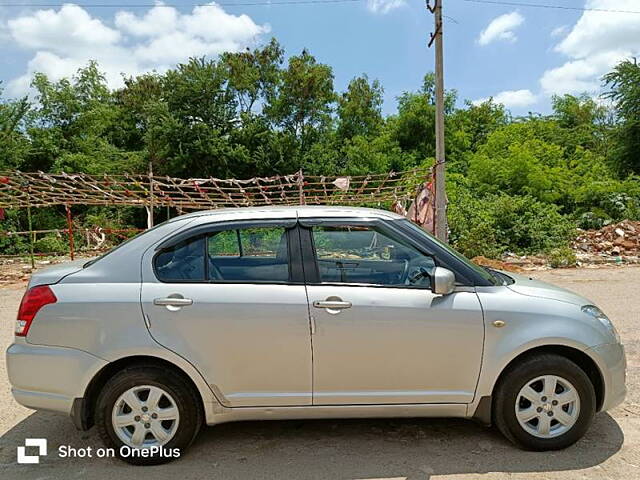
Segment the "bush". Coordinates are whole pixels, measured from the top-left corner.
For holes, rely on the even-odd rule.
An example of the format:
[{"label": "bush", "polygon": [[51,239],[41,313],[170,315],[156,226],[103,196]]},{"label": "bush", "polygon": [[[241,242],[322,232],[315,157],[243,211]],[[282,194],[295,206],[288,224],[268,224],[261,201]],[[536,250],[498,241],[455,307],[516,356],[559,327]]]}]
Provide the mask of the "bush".
[{"label": "bush", "polygon": [[547,258],[549,264],[552,268],[571,267],[576,266],[577,260],[575,253],[571,248],[567,247],[561,247],[553,249],[548,253]]},{"label": "bush", "polygon": [[466,187],[467,180],[457,175],[451,175],[448,186],[449,202],[448,218],[451,232],[450,239],[453,246],[469,257],[481,255],[490,258],[496,258],[506,251],[522,254],[549,252],[555,248],[567,247],[570,239],[575,235],[576,225],[569,217],[560,213],[556,205],[542,202],[528,195],[511,195],[503,194],[476,196]]},{"label": "bush", "polygon": [[554,248],[567,246],[569,242],[576,232],[576,225],[570,218],[559,213],[559,207],[553,204],[541,202],[530,196],[511,196],[503,194],[488,199],[488,208],[494,221],[495,236],[499,244],[502,244],[515,253],[528,254],[547,252]]},{"label": "bush", "polygon": [[34,244],[34,251],[41,253],[48,253],[65,254],[69,252],[69,246],[67,242],[62,238],[54,234],[48,234],[36,240]]},{"label": "bush", "polygon": [[607,224],[625,219],[640,220],[640,178],[631,176],[624,180],[607,179],[590,183],[579,188],[574,193],[578,209],[577,214],[580,228],[587,229],[598,229]]}]

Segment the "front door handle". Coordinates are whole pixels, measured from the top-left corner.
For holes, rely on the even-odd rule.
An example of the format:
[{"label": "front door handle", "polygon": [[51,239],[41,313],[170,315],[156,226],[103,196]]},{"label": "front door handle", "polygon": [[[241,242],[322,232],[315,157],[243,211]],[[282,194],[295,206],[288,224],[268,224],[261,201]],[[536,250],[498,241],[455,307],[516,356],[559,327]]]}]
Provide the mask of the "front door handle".
[{"label": "front door handle", "polygon": [[154,305],[161,306],[165,306],[167,310],[172,312],[176,312],[180,311],[182,307],[192,305],[194,300],[186,298],[179,294],[171,294],[167,297],[161,298],[157,298],[153,300]]},{"label": "front door handle", "polygon": [[347,309],[352,307],[352,303],[347,301],[343,301],[340,297],[335,296],[331,296],[322,301],[314,301],[312,305],[316,308],[323,308],[328,314],[333,315],[337,315],[341,313],[343,309]]},{"label": "front door handle", "polygon": [[170,306],[177,307],[188,306],[193,304],[193,300],[188,298],[176,297],[168,297],[164,298],[157,298],[153,300],[154,305],[163,306]]},{"label": "front door handle", "polygon": [[333,310],[340,310],[350,308],[352,307],[352,303],[347,301],[326,300],[324,301],[314,301],[312,305],[316,308],[323,308]]}]

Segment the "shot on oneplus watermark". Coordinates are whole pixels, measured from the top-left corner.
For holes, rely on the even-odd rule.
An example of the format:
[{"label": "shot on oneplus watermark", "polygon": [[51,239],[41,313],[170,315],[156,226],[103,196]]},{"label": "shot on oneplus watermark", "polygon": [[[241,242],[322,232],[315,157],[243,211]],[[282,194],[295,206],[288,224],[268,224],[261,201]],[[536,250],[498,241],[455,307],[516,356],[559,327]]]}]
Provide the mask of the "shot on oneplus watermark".
[{"label": "shot on oneplus watermark", "polygon": [[[59,458],[75,459],[96,458],[146,458],[157,457],[169,459],[176,459],[180,457],[181,453],[179,448],[166,448],[156,445],[147,447],[135,448],[127,446],[123,446],[118,449],[107,447],[99,447],[87,446],[81,447],[69,445],[59,445],[55,451],[55,455]],[[17,464],[40,464],[40,458],[48,455],[48,443],[46,439],[30,439],[25,439],[24,446],[17,446]],[[27,447],[31,447],[34,449],[27,451]]]}]

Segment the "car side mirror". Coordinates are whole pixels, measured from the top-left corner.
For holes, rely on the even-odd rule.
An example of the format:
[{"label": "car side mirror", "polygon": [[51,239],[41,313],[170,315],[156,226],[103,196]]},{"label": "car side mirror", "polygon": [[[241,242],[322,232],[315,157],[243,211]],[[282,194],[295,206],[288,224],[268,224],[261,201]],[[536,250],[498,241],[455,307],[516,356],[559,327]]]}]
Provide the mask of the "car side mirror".
[{"label": "car side mirror", "polygon": [[445,268],[441,267],[435,267],[432,273],[431,278],[432,291],[435,294],[447,295],[453,292],[455,287],[455,276],[453,272]]}]

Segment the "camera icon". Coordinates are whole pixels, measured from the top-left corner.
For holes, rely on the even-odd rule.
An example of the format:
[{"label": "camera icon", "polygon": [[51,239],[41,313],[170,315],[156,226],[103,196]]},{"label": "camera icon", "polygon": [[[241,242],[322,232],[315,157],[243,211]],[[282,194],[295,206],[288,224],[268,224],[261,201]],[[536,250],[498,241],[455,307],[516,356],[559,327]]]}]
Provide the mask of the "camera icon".
[{"label": "camera icon", "polygon": [[[47,456],[47,440],[42,438],[36,439],[27,438],[29,439],[25,439],[25,446],[17,446],[17,462],[20,464],[39,464],[41,456]],[[26,447],[38,447],[38,455],[26,455]]]}]

